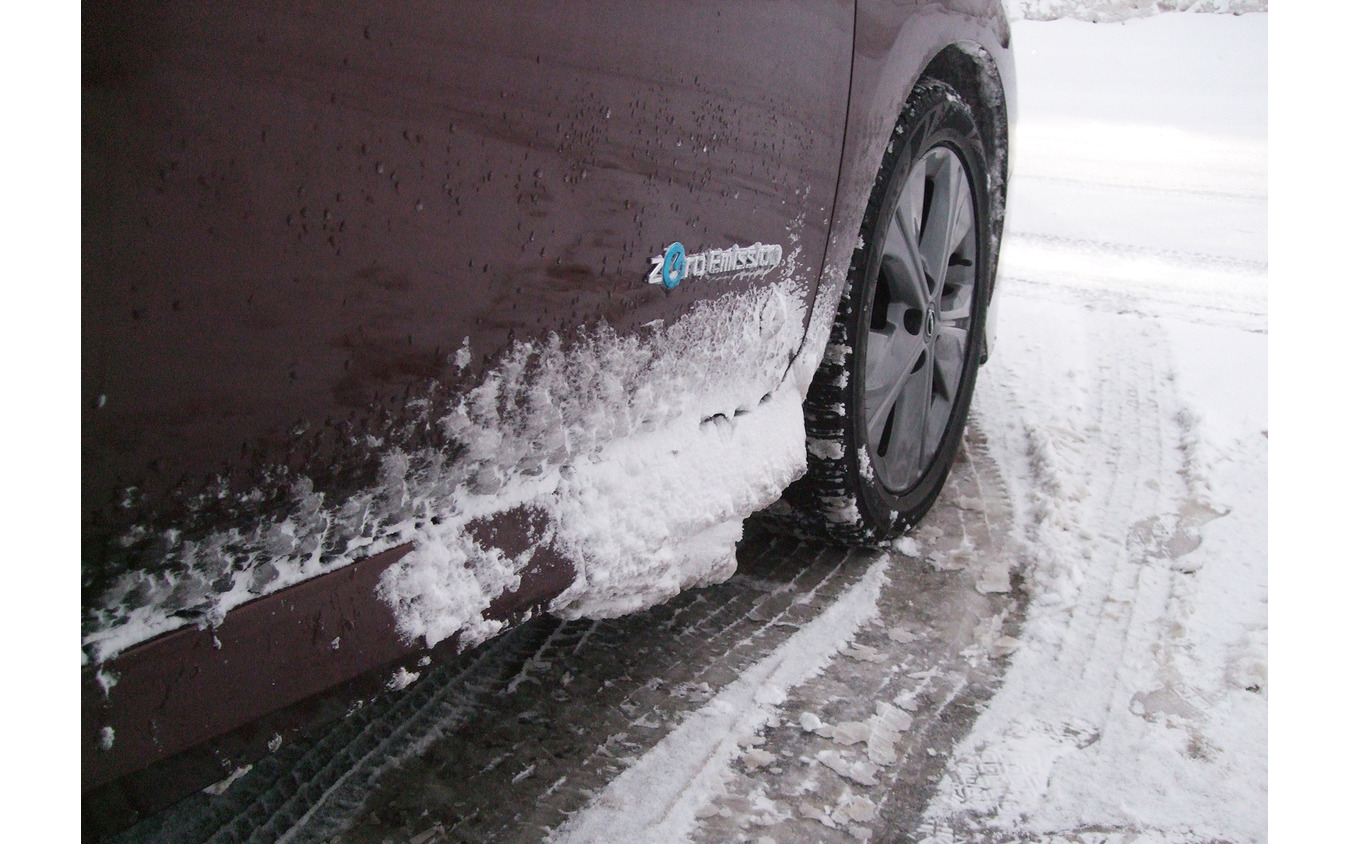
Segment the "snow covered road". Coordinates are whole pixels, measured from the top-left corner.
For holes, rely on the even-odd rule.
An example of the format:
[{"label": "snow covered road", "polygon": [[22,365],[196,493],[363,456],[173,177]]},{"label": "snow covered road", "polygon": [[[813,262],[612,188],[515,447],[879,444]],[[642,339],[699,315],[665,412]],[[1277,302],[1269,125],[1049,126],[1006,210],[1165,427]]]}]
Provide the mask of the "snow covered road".
[{"label": "snow covered road", "polygon": [[1021,112],[1007,234],[1002,250],[1000,277],[1011,289],[1036,289],[1090,306],[1266,331],[1267,198],[1265,16],[1166,15],[1118,24],[1093,24],[1070,20],[1016,24]]},{"label": "snow covered road", "polygon": [[329,736],[281,752],[220,794],[204,795],[122,839],[343,841],[766,842],[1262,842],[1266,840],[1266,16],[1166,15],[1119,24],[1015,23],[1022,115],[1000,278],[1003,290],[996,352],[981,373],[966,442],[947,488],[923,526],[886,553],[850,553],[748,530],[733,579],[637,615],[604,622],[537,620],[348,719]]},{"label": "snow covered road", "polygon": [[1017,25],[1025,99],[1021,154],[1002,275],[1007,286],[1000,353],[982,377],[977,418],[990,421],[994,458],[1009,474],[1020,523],[1034,552],[1027,625],[1004,685],[956,752],[922,828],[927,840],[1264,841],[1266,826],[1266,493],[1265,16],[1223,17],[1173,15],[1106,27],[1071,21]]}]

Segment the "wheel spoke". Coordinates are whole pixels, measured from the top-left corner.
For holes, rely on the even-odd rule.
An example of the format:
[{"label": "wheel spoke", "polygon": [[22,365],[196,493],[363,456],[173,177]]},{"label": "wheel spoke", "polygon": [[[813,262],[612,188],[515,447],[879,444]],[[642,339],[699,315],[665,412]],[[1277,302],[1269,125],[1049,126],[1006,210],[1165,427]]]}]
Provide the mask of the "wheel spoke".
[{"label": "wheel spoke", "polygon": [[865,377],[865,417],[870,442],[877,446],[891,408],[911,374],[920,356],[924,354],[927,345],[922,338],[911,335],[901,327],[893,330],[869,332]]},{"label": "wheel spoke", "polygon": [[924,444],[925,454],[930,457],[937,452],[941,438],[946,429],[959,389],[964,370],[967,330],[954,326],[940,326],[934,345],[934,374],[932,398]]},{"label": "wheel spoke", "polygon": [[973,226],[973,211],[964,169],[957,157],[948,150],[938,149],[931,157],[932,198],[920,247],[937,291],[946,284],[949,262]]},{"label": "wheel spoke", "polygon": [[949,154],[947,158],[947,188],[949,197],[946,221],[946,238],[943,250],[943,266],[950,266],[950,259],[955,254],[972,228],[974,223],[972,200],[964,169],[955,154]]},{"label": "wheel spoke", "polygon": [[934,385],[935,395],[940,395],[949,402],[955,399],[964,367],[965,343],[968,333],[965,329],[949,326],[942,326],[934,346],[935,381]]},{"label": "wheel spoke", "polygon": [[895,396],[891,396],[889,402],[883,400],[883,397],[878,397],[878,403],[874,405],[869,404],[867,416],[865,422],[869,442],[876,444],[878,450],[893,443],[893,437],[891,443],[883,442],[885,430],[895,409]]},{"label": "wheel spoke", "polygon": [[968,277],[971,273],[971,267],[952,267],[948,275],[943,295],[938,304],[938,315],[940,323],[950,323],[970,319],[973,300],[974,285],[973,278]]},{"label": "wheel spoke", "polygon": [[895,415],[887,453],[881,458],[884,463],[883,480],[890,485],[900,487],[908,486],[918,479],[926,463],[924,437],[931,397],[933,376],[932,355],[925,355],[922,365],[908,376],[901,385],[895,405]]},{"label": "wheel spoke", "polygon": [[925,347],[923,338],[911,335],[901,327],[888,325],[886,329],[869,331],[864,379],[868,391],[881,384],[897,382],[906,376]]},{"label": "wheel spoke", "polygon": [[[903,237],[899,235],[899,226],[893,221],[892,226],[901,244],[901,254],[893,254],[887,250],[883,252],[881,268],[882,279],[878,282],[888,284],[892,300],[901,303],[910,308],[921,309],[926,307],[928,300],[928,289],[921,264],[915,263],[915,257],[903,245]],[[892,241],[888,235],[887,242],[888,250]]]},{"label": "wheel spoke", "polygon": [[888,228],[883,252],[901,260],[907,269],[907,280],[912,287],[907,291],[896,290],[897,298],[914,308],[926,308],[931,299],[933,288],[930,268],[920,245],[923,220],[924,188],[923,166],[920,162],[911,174],[901,192],[894,215]]},{"label": "wheel spoke", "polygon": [[924,465],[936,454],[942,437],[945,432],[951,409],[951,403],[944,398],[938,397],[935,390],[927,418],[923,444]]}]

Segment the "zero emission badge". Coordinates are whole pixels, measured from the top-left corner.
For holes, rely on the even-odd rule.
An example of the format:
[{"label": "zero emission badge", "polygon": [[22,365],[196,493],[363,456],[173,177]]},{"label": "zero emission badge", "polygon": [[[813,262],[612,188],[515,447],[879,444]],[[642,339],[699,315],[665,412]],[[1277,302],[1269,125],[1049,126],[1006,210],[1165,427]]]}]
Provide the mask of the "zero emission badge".
[{"label": "zero emission badge", "polygon": [[662,285],[667,290],[673,289],[686,277],[701,278],[719,275],[734,275],[747,273],[762,274],[778,266],[782,260],[783,251],[781,245],[756,243],[745,247],[735,245],[727,249],[712,249],[688,255],[683,244],[675,241],[662,254],[651,258],[652,268],[647,277],[649,283]]}]

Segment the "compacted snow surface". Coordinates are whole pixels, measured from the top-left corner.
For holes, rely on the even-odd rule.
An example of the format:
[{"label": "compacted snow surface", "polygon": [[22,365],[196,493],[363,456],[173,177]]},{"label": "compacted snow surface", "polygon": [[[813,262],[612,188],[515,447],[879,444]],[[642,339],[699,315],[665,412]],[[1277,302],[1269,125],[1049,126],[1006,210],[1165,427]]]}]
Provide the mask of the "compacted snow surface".
[{"label": "compacted snow surface", "polygon": [[[1024,546],[1028,611],[1003,684],[956,749],[917,830],[884,830],[880,840],[1112,842],[1254,842],[1266,839],[1266,322],[1265,16],[1176,15],[1106,25],[1069,21],[1015,23],[1022,111],[1001,277],[1003,291],[996,351],[980,377],[973,417],[1012,493],[1011,540]],[[554,835],[557,841],[684,841],[725,790],[735,755],[748,773],[761,763],[735,744],[766,720],[781,688],[765,682],[785,662],[799,667],[780,678],[801,683],[815,665],[805,654],[820,641],[804,629],[630,767]],[[864,793],[822,817],[819,840],[837,840],[848,820],[875,821],[874,803]],[[862,623],[866,601],[849,593],[843,639]],[[792,806],[761,799],[763,812],[780,819]],[[874,832],[864,824],[847,827],[854,838],[869,839]],[[853,770],[851,783],[866,786],[869,770]]]}]

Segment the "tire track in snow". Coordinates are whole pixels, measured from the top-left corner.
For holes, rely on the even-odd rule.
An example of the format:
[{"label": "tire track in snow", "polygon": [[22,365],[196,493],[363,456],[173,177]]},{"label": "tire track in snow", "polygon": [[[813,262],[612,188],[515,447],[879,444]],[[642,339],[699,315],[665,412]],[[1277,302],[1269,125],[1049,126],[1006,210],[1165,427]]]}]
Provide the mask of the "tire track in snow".
[{"label": "tire track in snow", "polygon": [[[209,841],[214,843],[327,841],[351,825],[389,772],[400,766],[417,768],[422,756],[462,741],[473,749],[452,761],[463,764],[456,785],[469,805],[457,824],[445,825],[475,837],[512,837],[524,827],[541,834],[581,806],[591,791],[617,776],[637,754],[656,743],[674,715],[671,703],[683,706],[735,678],[743,667],[773,648],[829,606],[862,575],[859,559],[835,549],[790,538],[764,538],[750,544],[741,564],[747,572],[720,586],[686,593],[647,612],[612,620],[563,622],[541,617],[434,671],[406,689],[372,700],[337,724],[282,749],[258,763],[220,796],[200,794],[121,835],[118,842]],[[567,760],[566,773],[531,799],[537,761],[512,765],[514,756],[549,755],[548,737],[530,739],[531,725],[584,725],[576,739],[583,751],[580,759]],[[525,729],[516,747],[474,746],[475,730],[515,724],[518,719]],[[532,810],[501,813],[493,804],[508,787]],[[360,841],[362,829],[345,837]],[[555,711],[543,714],[546,701]]]},{"label": "tire track in snow", "polygon": [[1254,186],[1244,190],[1215,185],[1211,180],[1204,180],[1196,184],[1177,186],[1174,174],[1150,178],[1103,178],[1100,170],[1094,169],[1082,176],[1050,175],[1028,172],[1019,169],[1016,176],[1019,180],[1072,186],[1098,190],[1105,189],[1125,192],[1216,199],[1228,202],[1265,203],[1268,197],[1266,192]]},{"label": "tire track in snow", "polygon": [[[1091,412],[1079,423],[1091,432],[1108,436],[1106,449],[1093,448],[1083,439],[1071,460],[1078,466],[1062,467],[1093,480],[1080,512],[1074,515],[1080,538],[1093,542],[1083,548],[1087,555],[1082,567],[1098,569],[1110,565],[1110,577],[1091,577],[1076,571],[1081,587],[1072,601],[1073,608],[1060,659],[1070,673],[1080,666],[1084,676],[1098,676],[1118,666],[1130,628],[1146,620],[1138,611],[1142,572],[1129,558],[1120,539],[1126,532],[1111,522],[1122,514],[1156,512],[1160,503],[1156,480],[1165,476],[1156,385],[1157,372],[1152,358],[1157,339],[1143,325],[1143,347],[1151,354],[1122,360],[1099,357],[1094,370],[1084,379],[1099,385]],[[1126,340],[1118,326],[1110,326],[1097,342],[1113,349]],[[1112,430],[1121,419],[1139,424],[1132,430]],[[1097,524],[1104,529],[1092,537],[1082,535]],[[1152,490],[1145,484],[1146,479],[1156,482]],[[1096,685],[1099,695],[1105,689]]]},{"label": "tire track in snow", "polygon": [[584,708],[588,733],[605,737],[598,745],[593,742],[578,764],[569,765],[568,782],[536,806],[517,814],[509,823],[491,828],[492,840],[514,840],[523,828],[546,834],[582,808],[586,801],[654,749],[664,735],[687,715],[679,710],[702,702],[737,680],[752,662],[777,647],[800,626],[834,604],[842,590],[852,587],[860,572],[855,567],[866,560],[792,538],[776,538],[753,559],[741,562],[757,574],[740,580],[730,599],[712,593],[704,600],[717,608],[675,635],[637,644],[629,635],[615,640],[616,657],[623,658],[634,648],[650,659],[653,650],[662,653],[646,680],[613,704]]},{"label": "tire track in snow", "polygon": [[939,778],[947,753],[965,732],[996,687],[1008,644],[1021,618],[1018,593],[982,592],[976,587],[991,570],[1005,572],[1016,565],[1017,547],[1006,543],[1011,503],[1000,473],[987,454],[981,422],[976,413],[943,494],[920,528],[900,545],[915,557],[897,554],[880,598],[878,619],[860,629],[853,645],[816,677],[791,692],[761,732],[742,741],[743,754],[723,792],[698,813],[701,823],[690,839],[701,844],[769,839],[779,844],[902,840],[916,825]]},{"label": "tire track in snow", "polygon": [[117,842],[204,841],[219,844],[278,841],[305,825],[324,804],[335,806],[359,799],[372,780],[402,757],[415,752],[428,737],[463,723],[491,694],[503,687],[556,631],[557,623],[543,618],[508,637],[501,637],[452,664],[443,666],[401,694],[386,695],[364,704],[328,730],[286,746],[255,764],[223,794],[213,797],[203,792],[114,838]]},{"label": "tire track in snow", "polygon": [[860,625],[874,616],[890,559],[884,555],[871,564],[862,578],[813,620],[798,630],[792,637],[750,668],[638,760],[548,840],[557,844],[578,844],[603,841],[615,844],[683,840],[695,827],[696,814],[723,785],[732,759],[740,755],[738,745],[765,725],[786,691],[823,669],[839,650],[851,640]]},{"label": "tire track in snow", "polygon": [[[1070,644],[1086,634],[1093,647],[1087,654],[1072,654],[1084,677],[1107,677],[1109,682],[1089,685],[1096,695],[1092,709],[1102,714],[1092,722],[1088,741],[1099,738],[1129,679],[1124,660],[1126,654],[1147,652],[1147,642],[1157,641],[1172,588],[1170,570],[1147,566],[1131,541],[1135,522],[1132,514],[1174,512],[1185,491],[1179,487],[1179,432],[1169,422],[1175,418],[1175,398],[1169,414],[1162,407],[1158,387],[1166,361],[1160,347],[1162,340],[1157,326],[1143,323],[1129,326],[1114,325],[1100,337],[1107,348],[1133,348],[1139,351],[1122,361],[1116,355],[1103,355],[1097,359],[1096,382],[1102,386],[1093,416],[1095,428],[1109,434],[1116,460],[1086,460],[1085,477],[1110,477],[1109,494],[1091,497],[1080,516],[1082,525],[1100,525],[1107,529],[1090,538],[1088,566],[1111,565],[1111,579],[1086,578],[1087,584],[1105,584],[1106,590],[1086,589],[1076,601],[1075,617],[1066,637]],[[1124,420],[1139,422],[1137,430],[1114,425]]]},{"label": "tire track in snow", "polygon": [[[1017,368],[994,367],[995,377],[986,379],[980,406],[1011,433],[993,442],[996,460],[1006,467],[1027,500],[1019,518],[1036,553],[1034,602],[1019,651],[1004,687],[958,751],[919,831],[927,842],[1040,840],[1048,834],[1065,834],[1065,841],[1095,840],[1061,808],[1079,780],[1090,778],[1094,745],[1133,740],[1119,727],[1139,715],[1139,696],[1156,684],[1149,663],[1154,653],[1167,648],[1184,557],[1199,544],[1187,533],[1197,519],[1216,515],[1199,501],[1187,468],[1179,402],[1170,385],[1170,362],[1165,335],[1154,321],[1097,313],[1066,332],[1061,311],[1030,300],[1011,300],[1004,360],[1016,360]],[[1122,810],[1120,825],[1105,824],[1101,831],[1142,832]],[[1191,832],[1174,830],[1160,840],[1187,841]],[[1053,397],[1037,396],[1047,385],[1056,385]],[[1042,827],[1027,828],[1031,817],[1041,819]]]},{"label": "tire track in snow", "polygon": [[[1150,316],[1182,317],[1188,320],[1263,332],[1267,330],[1267,280],[1263,262],[1071,238],[1010,232],[1004,237],[998,277],[1005,295],[1033,295],[1070,302],[1093,309]],[[1000,317],[1000,334],[1005,322]]]},{"label": "tire track in snow", "polygon": [[[830,605],[861,576],[863,559],[795,539],[767,539],[750,545],[750,558],[740,562],[747,572],[718,587],[691,592],[645,613],[599,622],[578,621],[564,625],[564,642],[531,658],[542,669],[534,681],[498,695],[493,706],[407,763],[369,793],[366,808],[342,814],[341,825],[351,824],[364,811],[367,821],[343,833],[344,842],[378,842],[394,836],[386,822],[427,816],[427,808],[438,809],[440,834],[478,840],[539,840],[654,745],[679,721],[681,711],[701,703]],[[323,840],[307,830],[297,841]],[[396,840],[416,839],[405,831]]]},{"label": "tire track in snow", "polygon": [[1049,248],[1096,258],[1145,258],[1163,261],[1180,268],[1195,269],[1220,269],[1240,275],[1264,277],[1268,271],[1268,262],[1202,252],[1171,249],[1061,235],[1019,231],[1007,233],[1004,243],[1010,240],[1019,245]]}]

